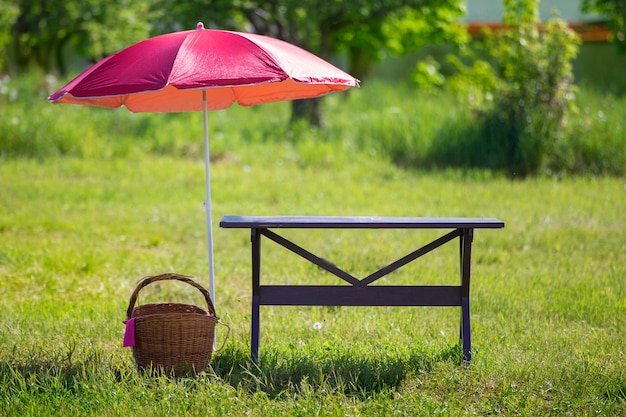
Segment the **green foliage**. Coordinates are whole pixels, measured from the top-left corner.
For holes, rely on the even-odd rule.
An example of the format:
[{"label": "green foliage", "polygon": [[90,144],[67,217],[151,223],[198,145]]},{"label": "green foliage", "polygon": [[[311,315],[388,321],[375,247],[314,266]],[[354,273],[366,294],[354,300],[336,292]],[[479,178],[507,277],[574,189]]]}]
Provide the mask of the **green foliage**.
[{"label": "green foliage", "polygon": [[103,2],[99,0],[83,1],[79,2],[82,16],[77,19],[80,23],[77,44],[79,53],[91,60],[98,60],[107,56],[147,37],[150,32],[152,21],[152,16],[150,10],[151,1],[119,0]]},{"label": "green foliage", "polygon": [[5,46],[8,45],[11,39],[11,29],[15,20],[19,13],[19,9],[17,5],[11,1],[5,0],[0,0],[0,71],[4,69],[5,62],[7,58],[5,50]]},{"label": "green foliage", "polygon": [[483,46],[484,60],[476,60],[470,68],[461,66],[461,80],[454,84],[472,97],[478,123],[482,128],[482,134],[487,142],[501,142],[497,150],[503,154],[496,156],[500,168],[507,168],[511,175],[522,177],[535,174],[545,167],[546,157],[560,138],[567,135],[568,123],[575,113],[575,87],[573,83],[572,61],[577,55],[579,42],[575,33],[561,19],[550,19],[543,28],[539,28],[537,0],[509,0],[505,2],[506,12],[504,17],[505,29],[492,34],[488,34]]},{"label": "green foliage", "polygon": [[622,52],[626,52],[626,1],[622,0],[584,0],[582,10],[596,12],[607,16],[611,30],[612,30],[613,40]]},{"label": "green foliage", "polygon": [[33,1],[22,1],[19,18],[13,19],[10,14],[3,14],[15,31],[12,53],[16,66],[22,70],[33,63],[45,71],[58,70],[64,74],[68,68],[65,60],[66,48],[71,48],[81,57],[95,60],[148,36],[178,30],[192,29],[197,21],[203,21],[207,26],[227,29],[248,30],[252,27],[255,32],[277,37],[296,44],[327,59],[338,54],[346,54],[349,60],[349,71],[364,77],[372,63],[380,59],[383,48],[391,48],[398,53],[414,50],[427,43],[440,42],[458,42],[463,33],[456,22],[463,12],[463,0],[414,0],[410,1],[390,0],[372,2],[368,0],[350,1],[339,0],[327,2],[321,8],[317,1],[286,0],[236,1],[225,0],[199,1],[145,0],[141,1],[119,0],[104,2],[100,0],[76,1],[54,1],[44,3]]},{"label": "green foliage", "polygon": [[[54,0],[43,4],[36,1],[24,1],[18,18],[13,25],[15,33],[12,52],[16,68],[23,70],[33,65],[46,72],[59,72],[64,75],[68,72],[66,57],[68,50],[92,62],[146,37],[176,30],[192,29],[197,21],[204,21],[208,27],[227,29],[252,30],[257,33],[273,36],[300,46],[326,59],[342,56],[347,57],[348,72],[360,79],[367,76],[372,65],[382,57],[385,49],[390,47],[399,53],[413,50],[427,43],[456,42],[463,32],[456,23],[463,11],[463,0],[389,0],[372,2],[368,0],[349,1],[337,0],[324,3],[322,8],[317,0],[212,1],[209,8],[206,1],[144,0],[140,1],[120,0],[105,2],[101,0],[75,1]],[[298,101],[293,104],[293,120],[304,119],[314,126],[323,124],[316,100],[306,109]]]},{"label": "green foliage", "polygon": [[277,37],[296,44],[327,59],[339,55],[345,55],[348,60],[348,71],[360,79],[367,76],[372,65],[383,57],[386,49],[396,54],[402,54],[416,50],[425,44],[446,42],[459,43],[464,39],[464,31],[456,24],[464,11],[464,2],[460,0],[415,0],[409,1],[389,0],[373,2],[368,0],[349,1],[337,0],[324,2],[322,8],[318,1],[288,0],[234,1],[213,1],[209,13],[204,1],[178,2],[167,0],[156,0],[153,11],[161,14],[155,23],[155,29],[167,31],[180,29],[180,23],[185,21],[191,16],[204,21],[207,25],[221,28],[244,29],[252,26],[256,32]]},{"label": "green foliage", "polygon": [[619,175],[626,175],[626,169],[626,117],[624,100],[611,95],[594,94],[581,88],[578,94],[577,106],[579,110],[575,116],[568,120],[568,130],[569,134],[559,137],[547,158],[548,162],[546,168],[549,172],[561,174],[565,172],[586,172],[593,175],[610,172]]},{"label": "green foliage", "polygon": [[349,71],[364,79],[368,74],[372,64],[379,61],[387,53],[402,55],[416,51],[426,45],[450,43],[456,46],[467,41],[465,32],[458,23],[465,11],[463,0],[419,1],[390,1],[378,2],[364,1],[362,5],[355,5],[351,2],[345,7],[348,13],[354,14],[353,22],[337,27],[331,40],[334,52],[347,52],[350,66]]},{"label": "green foliage", "polygon": [[404,7],[383,21],[382,31],[386,41],[386,48],[392,53],[398,55],[404,55],[410,52],[414,52],[427,45],[445,44],[464,45],[470,40],[467,33],[459,22],[466,12],[465,1],[442,1],[432,4],[425,4],[420,6]]},{"label": "green foliage", "polygon": [[44,2],[32,0],[22,0],[20,4],[20,14],[13,23],[13,41],[11,47],[12,59],[18,70],[25,70],[32,66],[46,72],[54,72],[67,73],[66,53],[69,48],[80,57],[93,61],[101,58],[146,37],[150,29],[149,0],[142,1],[122,0],[107,1],[93,0],[70,1],[64,0],[52,0]]},{"label": "green foliage", "polygon": [[[448,90],[428,90],[414,85],[385,83],[372,81],[346,94],[327,95],[322,101],[322,110],[326,116],[325,127],[314,129],[303,123],[289,124],[290,103],[284,102],[246,108],[235,106],[228,109],[209,113],[209,123],[212,159],[229,158],[231,148],[242,146],[283,143],[296,148],[302,166],[325,167],[329,169],[340,166],[355,155],[376,156],[408,168],[444,168],[448,167],[485,168],[501,171],[507,167],[505,144],[501,139],[505,126],[495,117],[489,125],[477,123],[477,114],[467,102]],[[122,108],[114,110],[70,105],[50,105],[45,98],[62,83],[53,77],[34,73],[27,77],[0,79],[0,158],[8,159],[25,157],[45,160],[56,155],[109,158],[151,154],[200,159],[204,155],[202,113],[133,114]],[[545,154],[545,165],[539,174],[558,175],[626,175],[626,115],[626,99],[583,89],[575,101],[579,110],[568,119],[567,128]],[[480,96],[476,94],[471,96],[476,103]],[[482,100],[494,100],[487,95]]]},{"label": "green foliage", "polygon": [[445,81],[445,77],[439,72],[440,65],[436,60],[429,56],[420,61],[416,64],[416,68],[412,76],[412,81],[418,86],[423,88],[440,87],[444,85]]}]

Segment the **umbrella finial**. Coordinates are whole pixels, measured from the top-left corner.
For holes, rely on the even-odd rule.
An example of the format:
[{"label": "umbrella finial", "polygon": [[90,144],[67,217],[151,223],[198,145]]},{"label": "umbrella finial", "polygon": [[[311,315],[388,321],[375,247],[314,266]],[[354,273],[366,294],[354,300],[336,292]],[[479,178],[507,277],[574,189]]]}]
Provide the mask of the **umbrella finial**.
[{"label": "umbrella finial", "polygon": [[197,28],[195,29],[199,30],[203,30],[204,28],[204,24],[202,22],[198,22],[197,24]]}]

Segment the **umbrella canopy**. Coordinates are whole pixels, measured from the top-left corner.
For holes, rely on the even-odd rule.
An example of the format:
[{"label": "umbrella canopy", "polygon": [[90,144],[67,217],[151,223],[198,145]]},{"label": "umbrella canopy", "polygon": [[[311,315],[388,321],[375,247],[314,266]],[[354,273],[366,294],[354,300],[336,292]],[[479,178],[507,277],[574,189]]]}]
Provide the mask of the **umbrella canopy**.
[{"label": "umbrella canopy", "polygon": [[144,40],[102,60],[85,71],[64,87],[49,97],[49,101],[116,108],[123,105],[133,112],[177,112],[203,110],[202,91],[206,91],[207,107],[212,110],[226,108],[235,103],[248,106],[276,101],[318,97],[334,91],[341,91],[358,85],[358,80],[318,57],[300,48],[281,40],[254,34],[216,30],[207,30],[199,23],[198,29],[167,34]]},{"label": "umbrella canopy", "polygon": [[205,145],[207,234],[210,287],[211,296],[215,301],[209,145],[207,110],[225,109],[235,103],[248,106],[277,101],[319,97],[334,91],[342,91],[359,84],[358,80],[318,57],[289,43],[262,35],[220,30],[206,30],[200,22],[195,30],[171,33],[144,40],[106,58],[86,70],[47,99],[53,103],[66,103],[114,108],[124,106],[132,112],[171,112],[204,111],[204,137]]}]

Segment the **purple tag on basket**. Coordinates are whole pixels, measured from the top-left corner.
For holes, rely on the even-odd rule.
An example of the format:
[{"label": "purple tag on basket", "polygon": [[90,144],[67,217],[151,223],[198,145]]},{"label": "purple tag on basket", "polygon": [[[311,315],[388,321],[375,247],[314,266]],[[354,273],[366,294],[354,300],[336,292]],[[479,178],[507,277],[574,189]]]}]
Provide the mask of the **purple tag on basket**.
[{"label": "purple tag on basket", "polygon": [[123,347],[131,347],[135,346],[135,318],[130,318],[132,319],[126,320],[122,323],[126,324],[125,332],[123,342]]}]

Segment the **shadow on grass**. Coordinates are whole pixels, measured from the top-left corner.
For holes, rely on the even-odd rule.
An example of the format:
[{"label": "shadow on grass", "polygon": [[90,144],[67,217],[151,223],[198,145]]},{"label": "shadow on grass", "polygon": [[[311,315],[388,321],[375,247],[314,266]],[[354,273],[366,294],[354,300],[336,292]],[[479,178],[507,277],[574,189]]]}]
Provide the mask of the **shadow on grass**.
[{"label": "shadow on grass", "polygon": [[[73,392],[80,390],[86,380],[101,381],[107,373],[103,370],[113,370],[113,366],[100,355],[95,353],[86,357],[72,359],[67,357],[59,357],[53,354],[48,359],[42,355],[21,357],[14,358],[7,361],[0,360],[0,382],[5,390],[12,392],[26,392],[51,393],[64,391]],[[129,376],[133,370],[129,368],[124,372]],[[117,375],[121,372],[116,370]],[[116,374],[111,371],[111,375]]]},{"label": "shadow on grass", "polygon": [[395,164],[404,168],[417,168],[436,171],[448,169],[475,170],[488,170],[506,174],[512,177],[516,176],[515,170],[516,156],[515,144],[517,140],[514,134],[507,128],[506,123],[498,113],[489,117],[479,117],[470,115],[444,124],[435,134],[428,148],[419,153],[403,144],[395,148],[391,153],[391,157]]},{"label": "shadow on grass", "polygon": [[262,391],[271,396],[277,396],[286,392],[298,392],[309,389],[327,392],[339,392],[351,395],[365,395],[400,386],[406,378],[416,374],[431,372],[438,364],[446,362],[459,366],[463,363],[462,350],[457,344],[435,352],[415,351],[406,355],[394,355],[393,352],[386,353],[382,350],[373,356],[351,349],[322,350],[318,352],[306,352],[296,349],[280,350],[276,349],[267,351],[260,356],[258,365],[251,363],[249,352],[235,349],[227,349],[212,359],[211,365],[216,377],[236,388],[251,392]]},{"label": "shadow on grass", "polygon": [[626,401],[626,380],[622,380],[610,386],[605,388],[604,395],[606,399],[613,401]]},{"label": "shadow on grass", "polygon": [[73,360],[63,357],[32,357],[0,362],[0,396],[5,392],[57,393],[62,392],[77,392],[92,384],[117,385],[121,383],[135,385],[158,383],[162,381],[178,381],[189,389],[198,388],[216,380],[248,393],[263,392],[270,397],[316,392],[323,393],[337,393],[367,397],[371,394],[399,386],[411,376],[430,372],[438,366],[445,363],[455,366],[461,366],[463,362],[462,350],[458,345],[428,350],[419,347],[409,352],[397,353],[384,348],[370,352],[358,347],[331,346],[325,345],[317,349],[285,347],[267,348],[261,354],[258,365],[251,362],[249,351],[231,347],[213,356],[210,369],[197,375],[190,374],[180,378],[171,377],[156,369],[139,372],[129,363],[115,365],[97,353]]}]

